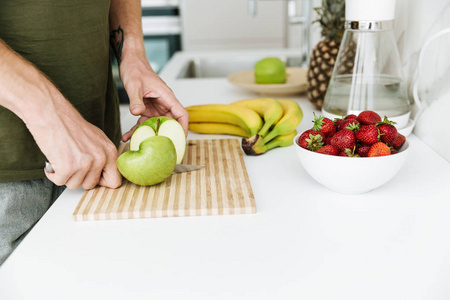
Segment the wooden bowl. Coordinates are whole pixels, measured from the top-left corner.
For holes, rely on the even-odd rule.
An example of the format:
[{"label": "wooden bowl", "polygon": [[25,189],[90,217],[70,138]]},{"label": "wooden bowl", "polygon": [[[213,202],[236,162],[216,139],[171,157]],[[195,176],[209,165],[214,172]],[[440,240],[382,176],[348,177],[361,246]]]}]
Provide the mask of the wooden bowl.
[{"label": "wooden bowl", "polygon": [[308,86],[307,83],[307,70],[302,68],[294,67],[286,67],[287,81],[283,84],[259,84],[255,83],[254,71],[250,70],[234,73],[228,76],[227,79],[230,83],[234,85],[257,93],[261,95],[270,96],[286,96],[300,94],[306,91]]}]

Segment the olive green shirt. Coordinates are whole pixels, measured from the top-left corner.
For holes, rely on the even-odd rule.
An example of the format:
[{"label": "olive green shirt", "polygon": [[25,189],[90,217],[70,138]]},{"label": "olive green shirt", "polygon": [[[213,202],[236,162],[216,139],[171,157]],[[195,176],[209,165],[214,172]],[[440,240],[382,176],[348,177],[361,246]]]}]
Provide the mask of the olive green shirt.
[{"label": "olive green shirt", "polygon": [[[120,142],[121,130],[117,91],[112,78],[109,45],[109,27],[108,20],[110,0],[0,0],[0,38],[18,53],[31,62],[47,76],[70,102],[76,107],[86,120],[102,129],[116,145]],[[19,180],[26,180],[45,177],[43,170],[46,159],[37,146],[32,136],[27,129],[23,121],[10,111],[0,105],[0,182]],[[33,95],[27,93],[28,101],[33,101]]]}]

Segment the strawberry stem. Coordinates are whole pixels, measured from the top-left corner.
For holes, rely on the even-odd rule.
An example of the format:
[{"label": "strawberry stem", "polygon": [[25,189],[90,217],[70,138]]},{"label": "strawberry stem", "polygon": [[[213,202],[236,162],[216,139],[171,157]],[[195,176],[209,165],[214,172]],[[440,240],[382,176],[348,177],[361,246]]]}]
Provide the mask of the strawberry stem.
[{"label": "strawberry stem", "polygon": [[312,129],[316,131],[320,131],[320,128],[321,130],[324,122],[323,121],[324,117],[322,116],[317,117],[315,114],[315,112],[313,112],[314,118],[313,122],[314,124],[313,128]]}]

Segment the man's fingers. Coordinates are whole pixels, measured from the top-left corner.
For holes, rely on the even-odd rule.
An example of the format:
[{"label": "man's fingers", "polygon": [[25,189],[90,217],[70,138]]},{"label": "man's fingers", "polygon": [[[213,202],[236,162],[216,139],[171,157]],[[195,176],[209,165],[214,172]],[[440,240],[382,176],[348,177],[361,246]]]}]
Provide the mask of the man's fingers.
[{"label": "man's fingers", "polygon": [[48,172],[44,169],[45,174],[49,180],[58,186],[64,186],[70,177],[69,175],[64,176],[59,172],[58,174],[54,173],[50,173]]},{"label": "man's fingers", "polygon": [[104,164],[102,173],[98,183],[99,185],[110,188],[117,188],[121,186],[122,180],[122,176],[119,171],[117,167],[116,161],[118,156],[117,150],[113,144],[111,144],[112,147],[107,150],[106,160]]},{"label": "man's fingers", "polygon": [[128,85],[128,89],[127,87],[126,90],[129,96],[130,105],[129,106],[130,111],[133,115],[137,116],[143,114],[145,111],[145,105],[143,101],[142,93],[141,89],[137,86],[133,85]]},{"label": "man's fingers", "polygon": [[127,132],[122,136],[122,140],[123,142],[127,142],[131,137],[131,135],[132,135],[134,131],[140,123],[139,122],[134,126]]},{"label": "man's fingers", "polygon": [[160,103],[164,106],[167,111],[166,115],[169,116],[178,121],[183,128],[187,137],[188,131],[189,115],[187,111],[181,104],[171,90],[167,86],[167,90],[161,94],[161,98]]},{"label": "man's fingers", "polygon": [[183,128],[185,132],[186,138],[188,134],[189,115],[186,112],[186,114],[177,119],[177,120],[181,125]]},{"label": "man's fingers", "polygon": [[44,169],[46,175],[50,181],[60,186],[65,185],[70,189],[77,189],[81,186],[85,189],[92,189],[98,184],[112,188],[116,188],[121,185],[121,176],[117,169],[116,162],[118,155],[116,147],[108,138],[103,141],[93,140],[100,143],[96,147],[88,149],[77,155],[76,159],[72,159],[65,157],[58,158],[66,163],[62,165],[57,163],[53,164],[54,173],[51,173]]},{"label": "man's fingers", "polygon": [[88,190],[92,189],[97,186],[101,176],[101,170],[99,173],[96,169],[95,171],[92,171],[88,172],[83,181],[81,184],[81,187],[86,190]]},{"label": "man's fingers", "polygon": [[137,127],[144,121],[150,117],[145,116],[141,116],[138,120],[136,125],[135,125],[127,132],[122,136],[122,140],[123,142],[127,142],[131,137],[132,134]]},{"label": "man's fingers", "polygon": [[99,181],[98,184],[105,187],[114,189],[120,187],[122,183],[122,176],[118,170],[115,161],[114,162],[110,162],[106,164],[103,171]]},{"label": "man's fingers", "polygon": [[185,132],[186,138],[188,134],[189,115],[186,109],[180,105],[177,107],[172,109],[172,114],[174,117],[180,124],[183,128]]},{"label": "man's fingers", "polygon": [[76,173],[71,177],[69,178],[65,184],[68,189],[75,190],[79,188],[82,184],[86,175],[85,172],[80,171]]},{"label": "man's fingers", "polygon": [[122,142],[126,143],[129,139],[130,141],[131,136],[135,129],[137,125],[135,126],[130,130],[123,135],[122,138]]}]

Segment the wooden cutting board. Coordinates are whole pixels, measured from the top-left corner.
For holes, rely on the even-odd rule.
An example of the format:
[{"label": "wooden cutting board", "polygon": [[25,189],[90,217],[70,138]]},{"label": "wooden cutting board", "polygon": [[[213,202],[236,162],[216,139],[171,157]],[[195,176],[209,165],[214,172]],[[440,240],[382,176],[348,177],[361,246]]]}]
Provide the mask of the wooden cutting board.
[{"label": "wooden cutting board", "polygon": [[73,214],[74,221],[126,219],[184,216],[222,215],[231,214],[248,214],[256,212],[256,204],[244,162],[239,140],[235,139],[216,139],[212,140],[189,140],[183,164],[204,165],[205,169],[173,175],[158,185],[146,187],[136,185],[124,179],[122,186],[117,189],[97,187],[84,193]]}]

